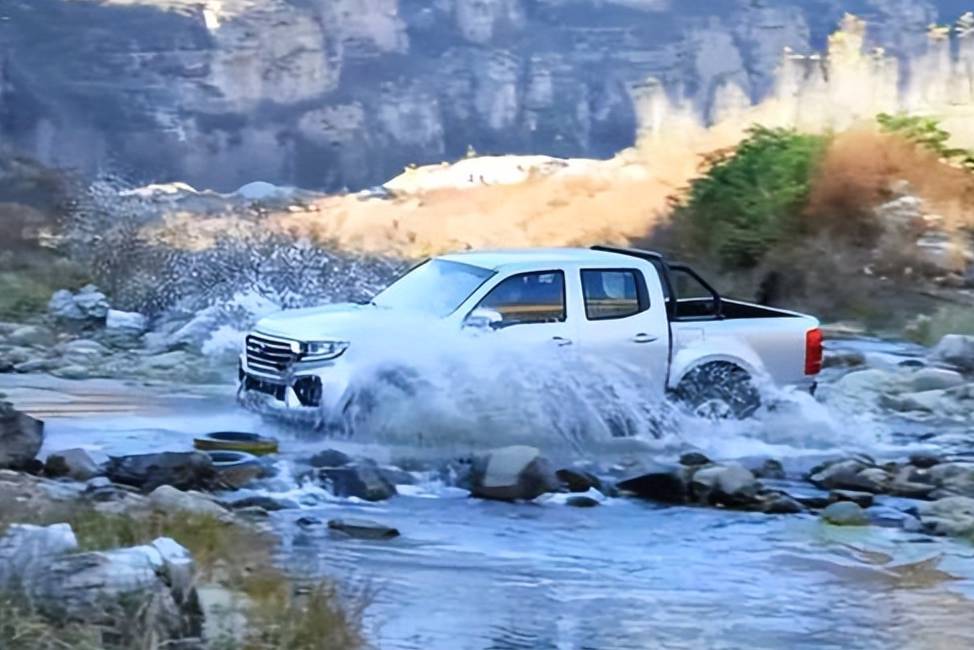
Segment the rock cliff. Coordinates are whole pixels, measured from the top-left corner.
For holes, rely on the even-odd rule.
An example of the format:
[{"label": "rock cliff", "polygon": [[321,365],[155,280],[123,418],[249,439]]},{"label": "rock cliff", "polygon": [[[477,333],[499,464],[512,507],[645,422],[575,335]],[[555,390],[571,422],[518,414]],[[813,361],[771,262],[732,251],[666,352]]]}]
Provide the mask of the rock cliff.
[{"label": "rock cliff", "polygon": [[[631,144],[647,117],[646,102],[664,95],[696,120],[715,121],[780,90],[776,74],[786,47],[799,56],[819,51],[846,11],[854,11],[869,23],[864,45],[886,47],[888,56],[916,63],[916,71],[953,71],[952,53],[930,41],[928,24],[954,20],[974,2],[958,0],[724,0],[717,2],[659,0],[6,0],[0,7],[0,142],[51,164],[77,168],[89,175],[108,172],[143,182],[178,180],[226,191],[255,179],[325,189],[370,186],[396,174],[404,165],[458,158],[472,145],[480,153],[544,153],[562,156],[606,156]],[[942,90],[929,80],[926,97]]]}]

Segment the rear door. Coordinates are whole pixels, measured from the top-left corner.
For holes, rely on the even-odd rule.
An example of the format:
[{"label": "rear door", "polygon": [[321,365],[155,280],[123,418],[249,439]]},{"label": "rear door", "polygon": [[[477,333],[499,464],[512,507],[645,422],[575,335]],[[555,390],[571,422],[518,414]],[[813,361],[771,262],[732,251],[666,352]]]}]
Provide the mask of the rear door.
[{"label": "rear door", "polygon": [[606,361],[611,364],[631,369],[645,378],[648,395],[661,396],[665,391],[669,362],[669,327],[662,291],[655,270],[647,272],[638,267],[602,268],[588,268],[582,267],[576,280],[580,284],[583,313],[579,316],[579,337],[582,351],[587,358]]}]

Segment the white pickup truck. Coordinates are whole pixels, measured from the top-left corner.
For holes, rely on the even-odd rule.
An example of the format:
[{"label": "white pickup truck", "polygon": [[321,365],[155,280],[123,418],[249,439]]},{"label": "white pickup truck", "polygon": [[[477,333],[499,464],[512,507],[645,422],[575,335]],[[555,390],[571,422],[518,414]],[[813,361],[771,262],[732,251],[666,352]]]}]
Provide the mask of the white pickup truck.
[{"label": "white pickup truck", "polygon": [[240,393],[287,409],[314,409],[339,423],[355,401],[356,374],[361,371],[369,344],[356,340],[405,314],[422,314],[460,332],[497,337],[501,342],[544,344],[637,367],[645,378],[647,396],[671,396],[702,417],[749,417],[761,404],[761,382],[813,391],[822,360],[822,336],[817,319],[809,316],[723,298],[689,266],[669,263],[659,254],[636,250],[596,247],[589,249],[537,249],[467,252],[440,256],[421,263],[366,304],[345,304],[281,312],[261,320],[246,340],[239,367]]}]

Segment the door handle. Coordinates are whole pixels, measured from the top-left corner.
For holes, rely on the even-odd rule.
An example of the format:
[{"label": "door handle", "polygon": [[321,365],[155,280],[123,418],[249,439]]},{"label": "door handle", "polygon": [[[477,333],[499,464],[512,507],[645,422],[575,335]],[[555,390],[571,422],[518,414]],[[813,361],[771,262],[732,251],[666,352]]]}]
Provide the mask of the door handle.
[{"label": "door handle", "polygon": [[635,335],[632,339],[633,343],[642,344],[651,343],[657,341],[659,337],[650,335],[645,333],[640,333]]},{"label": "door handle", "polygon": [[560,336],[556,336],[551,339],[560,347],[572,345],[572,340]]}]

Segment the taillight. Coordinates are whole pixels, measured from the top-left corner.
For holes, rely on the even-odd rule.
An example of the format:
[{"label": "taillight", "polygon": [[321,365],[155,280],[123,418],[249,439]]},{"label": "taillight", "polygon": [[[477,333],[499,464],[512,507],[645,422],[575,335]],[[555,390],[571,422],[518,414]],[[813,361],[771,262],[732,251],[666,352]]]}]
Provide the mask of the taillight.
[{"label": "taillight", "polygon": [[815,328],[806,332],[805,361],[805,375],[816,375],[822,370],[823,350],[823,335],[821,329]]}]

